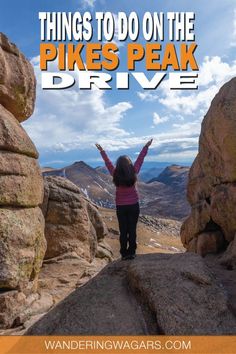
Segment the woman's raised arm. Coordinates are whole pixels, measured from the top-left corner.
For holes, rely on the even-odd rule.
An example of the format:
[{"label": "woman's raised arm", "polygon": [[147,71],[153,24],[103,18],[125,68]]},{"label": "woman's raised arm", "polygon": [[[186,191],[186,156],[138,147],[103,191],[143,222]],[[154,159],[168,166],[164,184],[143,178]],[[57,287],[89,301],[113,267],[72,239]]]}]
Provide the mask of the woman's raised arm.
[{"label": "woman's raised arm", "polygon": [[113,164],[112,163],[107,155],[105,151],[101,146],[102,145],[96,144],[95,145],[100,152],[101,155],[110,174],[113,176],[114,168]]},{"label": "woman's raised arm", "polygon": [[148,141],[143,148],[140,153],[135,163],[134,164],[135,172],[138,174],[140,170],[143,163],[144,159],[147,154],[149,146],[152,144],[153,139],[152,139]]}]

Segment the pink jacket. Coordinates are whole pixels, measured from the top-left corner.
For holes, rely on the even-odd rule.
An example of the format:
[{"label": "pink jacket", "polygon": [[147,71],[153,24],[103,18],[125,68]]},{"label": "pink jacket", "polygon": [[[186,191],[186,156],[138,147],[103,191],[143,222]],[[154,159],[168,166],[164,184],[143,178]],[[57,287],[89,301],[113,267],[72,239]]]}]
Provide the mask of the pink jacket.
[{"label": "pink jacket", "polygon": [[[122,186],[116,187],[116,205],[127,205],[136,204],[139,200],[138,192],[136,188],[136,185],[134,185],[130,187]],[[143,163],[145,157],[148,151],[148,147],[144,146],[139,155],[134,165],[135,170],[136,174],[138,174],[140,170]],[[105,151],[101,151],[101,155],[109,172],[113,177],[113,175],[115,168],[114,166],[108,157]]]}]

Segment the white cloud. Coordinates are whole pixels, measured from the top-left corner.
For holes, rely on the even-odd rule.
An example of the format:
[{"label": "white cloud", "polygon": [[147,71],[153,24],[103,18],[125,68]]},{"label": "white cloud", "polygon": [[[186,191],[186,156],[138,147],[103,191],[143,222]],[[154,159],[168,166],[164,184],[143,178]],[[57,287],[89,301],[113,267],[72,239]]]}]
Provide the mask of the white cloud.
[{"label": "white cloud", "polygon": [[193,136],[196,137],[199,135],[201,127],[201,119],[197,119],[197,120],[192,121],[181,124],[177,123],[174,123],[172,126],[177,133],[180,134],[181,130],[184,135],[184,136],[193,137]]},{"label": "white cloud", "polygon": [[200,118],[191,122],[180,124],[173,124],[171,128],[166,132],[154,133],[151,135],[149,135],[138,137],[137,136],[133,137],[130,136],[126,138],[124,137],[114,142],[114,141],[106,139],[101,143],[106,147],[111,151],[118,151],[130,149],[135,149],[135,150],[143,145],[152,138],[153,140],[147,159],[151,161],[173,161],[177,159],[180,161],[189,160],[193,159],[196,155],[198,150],[198,142],[201,125]]},{"label": "white cloud", "polygon": [[[153,134],[139,137],[135,136],[131,131],[127,132],[122,127],[121,123],[124,116],[133,106],[127,101],[110,104],[106,103],[106,92],[101,90],[84,91],[78,89],[43,91],[38,86],[36,110],[31,120],[23,124],[38,148],[50,151],[66,152],[78,149],[90,149],[94,143],[98,142],[110,151],[134,151],[151,138],[154,139],[149,156],[149,160],[166,161],[181,160],[194,158],[197,153],[201,119],[195,117],[202,117],[208,108],[212,99],[222,84],[236,74],[236,62],[229,64],[216,56],[211,58],[206,56],[200,68],[199,91],[186,92],[169,90],[167,79],[163,82],[158,91],[158,95],[152,91],[139,92],[139,97],[144,101],[160,102],[168,110],[168,114],[153,113]],[[155,129],[168,120],[174,123],[168,126],[168,131],[155,133]],[[38,57],[32,59],[36,74],[39,78],[40,73]],[[77,79],[77,72],[70,73]],[[187,121],[190,114],[192,121]],[[55,67],[51,67],[53,71],[57,71]]]},{"label": "white cloud", "polygon": [[206,111],[209,106],[212,99],[213,99],[219,88],[215,85],[214,85],[196,94],[196,92],[189,95],[183,95],[181,91],[176,92],[172,91],[169,95],[165,94],[163,98],[159,98],[159,102],[166,107],[172,111],[186,115],[191,115],[195,113],[199,110]]},{"label": "white cloud", "polygon": [[150,91],[142,92],[137,93],[141,100],[149,102],[153,102],[157,101],[160,103],[170,111],[180,113],[183,115],[192,115],[198,112],[203,113],[208,109],[213,98],[223,84],[236,75],[236,60],[231,65],[225,62],[218,56],[210,57],[206,56],[199,70],[199,77],[198,81],[199,87],[198,91],[192,91],[191,93],[180,90],[170,90],[168,86],[168,82],[166,79],[160,87],[158,93]]},{"label": "white cloud", "polygon": [[156,125],[163,123],[169,120],[169,118],[165,116],[164,117],[160,117],[158,113],[154,112],[153,115],[153,124]]},{"label": "white cloud", "polygon": [[[40,71],[38,58],[33,58],[31,62],[34,66],[38,83],[37,92],[36,108],[34,114],[30,120],[24,123],[25,128],[38,148],[60,151],[67,151],[79,148],[82,149],[87,148],[98,141],[106,139],[114,141],[126,137],[130,134],[120,127],[121,121],[126,113],[133,106],[128,102],[121,102],[111,105],[107,104],[105,97],[105,91],[96,89],[90,90],[80,90],[76,87],[71,89],[63,90],[42,90],[40,86]],[[55,64],[51,64],[51,70],[55,71]],[[75,71],[73,75],[78,75]]]},{"label": "white cloud", "polygon": [[211,84],[221,85],[232,77],[236,75],[236,61],[234,61],[231,65],[227,63],[222,61],[222,59],[218,56],[211,57],[207,56],[206,56],[201,66],[200,67],[199,76],[199,80],[198,80],[200,88],[204,86],[208,86]]},{"label": "white cloud", "polygon": [[142,92],[138,91],[137,94],[139,98],[143,101],[152,102],[152,101],[156,101],[158,97],[155,93],[154,95],[153,92],[147,91]]},{"label": "white cloud", "polygon": [[154,161],[159,162],[185,162],[189,164],[191,164],[191,162],[196,156],[196,151],[187,150],[185,151],[181,150],[183,151],[175,152],[177,151],[173,152],[160,153],[162,154],[157,153],[156,156],[147,156],[145,159],[145,161],[149,161],[154,162]]},{"label": "white cloud", "polygon": [[[105,91],[95,89],[90,91],[85,91],[74,88],[67,90],[59,90],[43,91],[40,87],[40,80],[39,57],[32,59],[38,81],[37,100],[36,109],[32,119],[23,124],[39,150],[58,152],[58,157],[62,153],[80,149],[88,150],[92,147],[94,143],[98,142],[106,149],[113,152],[125,150],[130,151],[139,148],[153,137],[153,143],[150,150],[149,159],[161,161],[168,159],[171,161],[177,157],[181,162],[181,151],[183,152],[182,159],[192,157],[193,159],[197,152],[198,137],[200,130],[200,120],[196,120],[192,122],[180,124],[183,118],[182,115],[175,115],[178,123],[173,124],[169,128],[167,132],[154,132],[157,125],[167,121],[171,115],[160,117],[155,111],[153,114],[153,123],[155,124],[152,135],[137,137],[121,128],[121,122],[126,112],[133,107],[129,102],[121,102],[111,105],[107,104]],[[56,64],[52,64],[51,70],[56,71]],[[74,72],[75,78],[78,73]]]}]

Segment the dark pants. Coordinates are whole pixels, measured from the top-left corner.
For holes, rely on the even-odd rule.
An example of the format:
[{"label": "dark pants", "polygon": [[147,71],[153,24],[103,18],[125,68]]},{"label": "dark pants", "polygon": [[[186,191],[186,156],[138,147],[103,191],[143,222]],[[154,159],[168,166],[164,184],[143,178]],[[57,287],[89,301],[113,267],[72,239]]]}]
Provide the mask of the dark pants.
[{"label": "dark pants", "polygon": [[137,204],[127,205],[117,205],[116,207],[116,211],[119,225],[120,235],[120,252],[123,257],[128,255],[132,255],[135,254],[136,246],[137,248],[136,241],[136,229],[139,216],[140,209],[139,208],[139,203],[135,203]]}]

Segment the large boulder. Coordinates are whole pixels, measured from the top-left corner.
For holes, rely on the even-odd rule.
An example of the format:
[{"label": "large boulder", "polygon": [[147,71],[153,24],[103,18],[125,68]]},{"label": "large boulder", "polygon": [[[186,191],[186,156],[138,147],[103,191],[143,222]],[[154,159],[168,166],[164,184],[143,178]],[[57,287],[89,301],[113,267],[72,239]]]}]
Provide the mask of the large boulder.
[{"label": "large boulder", "polygon": [[0,155],[0,205],[23,207],[34,207],[39,205],[42,201],[43,189],[42,178],[39,166],[37,160],[28,156],[14,153],[6,151],[2,151]]},{"label": "large boulder", "polygon": [[6,151],[18,153],[21,154],[38,159],[38,153],[33,143],[23,128],[13,115],[8,111],[0,104],[0,132],[2,132],[0,135],[0,151]]},{"label": "large boulder", "polygon": [[16,46],[15,44],[11,43],[3,33],[0,33],[0,104],[13,114],[16,119],[20,122],[24,121],[32,115],[34,109],[36,89],[36,81],[32,65],[29,62]]},{"label": "large boulder", "polygon": [[108,232],[106,226],[101,217],[96,206],[84,198],[77,186],[65,178],[56,176],[49,176],[45,178],[45,192],[44,201],[42,207],[45,217],[45,234],[47,241],[47,250],[45,255],[45,259],[53,258],[69,252],[74,252],[79,256],[89,261],[93,260],[97,253],[111,259],[112,255],[110,247],[103,241]]},{"label": "large boulder", "polygon": [[187,194],[188,200],[192,209],[190,215],[183,224],[181,231],[181,238],[183,243],[187,250],[200,253],[203,250],[204,255],[211,252],[218,252],[225,249],[234,239],[236,231],[235,211],[236,205],[236,97],[236,77],[223,86],[213,100],[209,110],[203,120],[199,142],[199,152],[190,170]]},{"label": "large boulder", "polygon": [[229,307],[226,293],[221,283],[217,281],[201,257],[192,253],[171,255],[165,254],[154,254],[138,255],[134,261],[117,261],[109,264],[95,277],[82,287],[77,289],[29,329],[27,335],[151,335],[155,334],[178,335],[191,335],[236,334],[236,320]]},{"label": "large boulder", "polygon": [[[2,305],[0,309],[0,327],[6,327],[12,324],[17,313],[27,302],[27,297],[32,291],[36,291],[38,274],[41,268],[46,248],[46,242],[44,234],[44,217],[39,206],[42,202],[44,189],[43,180],[37,159],[38,153],[33,143],[19,123],[27,118],[33,113],[35,98],[35,90],[36,82],[32,66],[14,44],[10,43],[5,35],[0,34],[0,289],[1,297],[0,301]],[[11,306],[11,302],[15,302],[15,306]]]},{"label": "large boulder", "polygon": [[0,209],[0,245],[0,260],[1,264],[0,273],[0,289],[21,289],[23,290],[28,287],[28,282],[34,282],[41,268],[46,246],[43,227],[44,223],[44,219],[40,207],[35,208],[4,208]]}]

